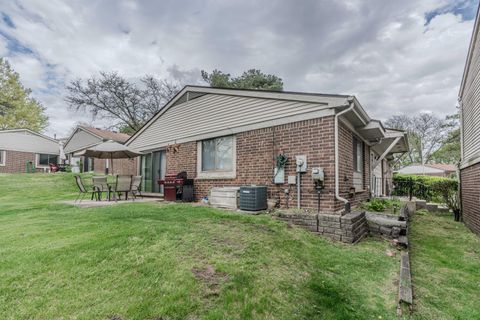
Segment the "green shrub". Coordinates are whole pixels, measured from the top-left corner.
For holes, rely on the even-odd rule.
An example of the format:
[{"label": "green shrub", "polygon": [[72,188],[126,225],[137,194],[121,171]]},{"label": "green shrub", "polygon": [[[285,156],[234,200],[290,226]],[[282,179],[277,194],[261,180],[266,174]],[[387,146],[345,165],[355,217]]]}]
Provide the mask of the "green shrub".
[{"label": "green shrub", "polygon": [[401,204],[400,200],[396,199],[387,199],[371,198],[370,201],[362,203],[361,208],[368,211],[383,212],[387,210],[388,209],[392,209],[394,212],[393,208],[400,208]]},{"label": "green shrub", "polygon": [[398,174],[394,174],[393,180],[395,188],[393,194],[397,196],[408,196],[411,182],[413,186],[412,191],[412,195],[417,198],[425,200],[445,203],[444,195],[445,188],[456,192],[458,188],[458,181],[454,179],[441,177],[412,175]]},{"label": "green shrub", "polygon": [[426,209],[420,209],[415,212],[415,214],[419,215],[424,215],[422,216],[427,215],[429,214],[429,211]]}]

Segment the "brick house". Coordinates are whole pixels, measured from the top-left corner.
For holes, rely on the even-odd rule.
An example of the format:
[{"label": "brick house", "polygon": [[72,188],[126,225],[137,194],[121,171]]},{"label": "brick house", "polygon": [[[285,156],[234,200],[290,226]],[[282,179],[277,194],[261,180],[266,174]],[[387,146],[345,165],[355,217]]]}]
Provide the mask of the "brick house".
[{"label": "brick house", "polygon": [[30,171],[33,167],[37,171],[49,171],[49,163],[57,164],[60,151],[59,142],[54,139],[28,129],[15,129],[13,130],[6,130],[0,131],[0,173],[17,173]]},{"label": "brick house", "polygon": [[473,231],[480,235],[480,211],[478,205],[480,201],[480,37],[479,33],[480,25],[480,15],[478,10],[471,40],[458,98],[460,110],[461,130],[461,148],[460,175],[460,190],[463,219],[466,225]]},{"label": "brick house", "polygon": [[396,173],[404,174],[421,175],[435,176],[444,177],[450,177],[455,175],[457,170],[457,166],[452,164],[447,164],[435,163],[433,164],[427,164],[423,165],[419,164],[413,164],[399,169]]},{"label": "brick house", "polygon": [[[67,158],[67,162],[72,166],[72,171],[77,172],[94,172],[98,174],[105,174],[109,166],[111,166],[109,159],[101,159],[75,156],[75,154],[84,149],[95,146],[105,141],[112,140],[123,144],[130,136],[125,134],[82,125],[76,128],[64,144],[64,151]],[[113,159],[113,165],[115,174],[135,174],[137,170],[136,167],[137,161],[134,159]]]},{"label": "brick house", "polygon": [[[405,133],[384,128],[381,122],[370,118],[355,97],[343,95],[335,95],[212,88],[208,87],[188,86],[181,91],[157,114],[125,143],[129,146],[145,153],[139,161],[138,171],[144,178],[143,187],[146,192],[162,192],[155,181],[167,172],[186,171],[195,184],[195,196],[197,200],[209,195],[211,187],[240,186],[254,184],[267,186],[269,198],[275,200],[283,207],[294,207],[297,202],[297,182],[300,186],[300,203],[302,208],[317,208],[318,199],[310,169],[318,166],[325,170],[324,188],[320,196],[320,211],[337,214],[352,206],[370,197],[374,188],[378,196],[386,192],[385,177],[391,173],[388,162],[392,154],[409,150]],[[307,169],[293,185],[288,183],[289,177],[296,176],[296,156],[306,156]],[[278,154],[287,154],[288,160],[280,176],[274,174]],[[377,188],[372,187],[373,181],[379,181],[381,185]]]}]

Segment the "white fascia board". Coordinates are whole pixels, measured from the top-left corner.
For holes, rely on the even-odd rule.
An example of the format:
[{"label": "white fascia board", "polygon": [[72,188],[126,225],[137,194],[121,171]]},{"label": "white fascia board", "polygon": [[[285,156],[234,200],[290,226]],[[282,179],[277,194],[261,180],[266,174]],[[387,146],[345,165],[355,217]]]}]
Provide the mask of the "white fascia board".
[{"label": "white fascia board", "polygon": [[64,148],[64,153],[69,154],[73,154],[86,149],[96,146],[102,143],[102,141],[100,141],[100,142],[81,147],[73,150],[68,150],[67,152]]},{"label": "white fascia board", "polygon": [[345,125],[346,125],[349,130],[351,131],[367,145],[372,147],[372,143],[363,137],[363,135],[355,129],[355,128],[350,122],[348,119],[344,118],[344,114],[339,117],[339,121],[340,121]]},{"label": "white fascia board", "polygon": [[5,133],[25,132],[29,132],[30,134],[35,135],[44,139],[46,139],[50,141],[58,143],[60,141],[55,139],[37,132],[33,131],[29,129],[6,129],[8,130],[4,130],[0,131],[0,134]]},{"label": "white fascia board", "polygon": [[385,138],[385,131],[380,121],[376,120],[371,120],[373,121],[368,122],[365,126],[356,128],[358,131],[362,132],[366,132],[368,131],[373,132],[377,131],[379,133],[378,136],[375,136],[376,139],[381,139]]},{"label": "white fascia board", "polygon": [[54,152],[45,150],[39,150],[35,151],[18,148],[8,148],[4,149],[0,148],[1,150],[8,151],[22,152],[26,153],[41,154],[46,154],[59,155],[60,153],[60,151],[59,150]]},{"label": "white fascia board", "polygon": [[286,92],[281,91],[277,92],[258,90],[244,90],[228,89],[204,87],[187,86],[185,89],[190,92],[210,94],[216,94],[234,96],[248,97],[281,100],[296,101],[316,103],[324,104],[328,104],[329,106],[342,104],[349,97],[346,95],[339,95],[317,94]]},{"label": "white fascia board", "polygon": [[369,123],[372,120],[368,115],[363,107],[355,96],[354,95],[355,108],[357,110],[357,114],[359,114],[363,119],[361,120],[365,123]]},{"label": "white fascia board", "polygon": [[477,37],[479,32],[480,24],[480,5],[478,6],[474,27],[472,31],[469,47],[464,68],[463,74],[459,91],[458,96],[460,100],[462,98],[465,85],[469,70],[470,70],[470,66],[474,51]]}]

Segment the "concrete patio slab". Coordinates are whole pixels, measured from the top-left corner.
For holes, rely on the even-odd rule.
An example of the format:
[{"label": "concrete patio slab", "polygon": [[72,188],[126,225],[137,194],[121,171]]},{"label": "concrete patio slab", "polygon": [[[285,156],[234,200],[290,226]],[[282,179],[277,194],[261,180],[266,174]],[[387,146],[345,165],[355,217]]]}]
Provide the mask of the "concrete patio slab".
[{"label": "concrete patio slab", "polygon": [[102,201],[88,200],[84,200],[80,202],[75,202],[74,200],[62,201],[62,203],[75,206],[82,208],[102,207],[115,205],[124,204],[152,202],[161,202],[165,201],[161,198],[139,198],[141,199],[131,200],[132,199],[126,200],[120,200],[116,202],[114,201]]}]

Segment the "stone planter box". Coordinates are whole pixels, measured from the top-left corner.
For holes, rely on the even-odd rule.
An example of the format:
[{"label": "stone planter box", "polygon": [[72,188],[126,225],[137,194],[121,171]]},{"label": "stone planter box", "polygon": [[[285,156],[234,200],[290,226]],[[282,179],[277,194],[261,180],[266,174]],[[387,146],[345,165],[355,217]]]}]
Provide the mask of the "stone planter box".
[{"label": "stone planter box", "polygon": [[234,210],[238,209],[239,187],[215,187],[210,190],[209,202],[211,206],[222,208],[230,209]]}]

